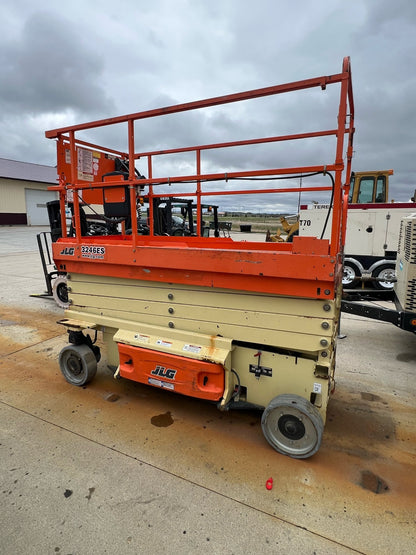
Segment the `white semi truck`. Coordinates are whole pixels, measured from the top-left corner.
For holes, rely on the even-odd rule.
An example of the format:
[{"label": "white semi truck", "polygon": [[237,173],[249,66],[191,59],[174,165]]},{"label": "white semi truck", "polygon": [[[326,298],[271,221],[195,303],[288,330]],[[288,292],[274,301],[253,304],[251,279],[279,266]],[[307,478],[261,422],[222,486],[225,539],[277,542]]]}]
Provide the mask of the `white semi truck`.
[{"label": "white semi truck", "polygon": [[[375,289],[392,290],[396,277],[395,271],[401,219],[416,211],[415,197],[407,203],[388,202],[389,176],[393,174],[391,170],[352,173],[348,207],[347,229],[346,233],[343,284],[344,289],[353,289],[363,280],[369,280]],[[309,205],[302,205],[299,216],[299,235],[304,236],[312,236],[320,238],[328,238],[329,234],[331,217],[330,204],[325,204],[314,203]]]}]

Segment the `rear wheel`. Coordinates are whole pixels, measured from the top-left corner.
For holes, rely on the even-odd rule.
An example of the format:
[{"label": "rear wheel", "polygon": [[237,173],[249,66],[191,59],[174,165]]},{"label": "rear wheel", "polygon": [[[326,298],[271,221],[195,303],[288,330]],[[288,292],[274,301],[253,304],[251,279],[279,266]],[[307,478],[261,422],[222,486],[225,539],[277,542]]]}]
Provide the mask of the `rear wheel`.
[{"label": "rear wheel", "polygon": [[76,345],[71,344],[62,349],[59,356],[59,363],[61,371],[66,380],[73,385],[82,386],[91,381],[95,376],[97,369],[97,362],[95,354],[86,344]]},{"label": "rear wheel", "polygon": [[278,452],[293,458],[308,458],[317,452],[320,446],[322,439],[324,425],[319,411],[308,400],[296,395],[285,394],[276,397],[272,400],[263,413],[262,420],[262,428],[264,436],[271,446]]},{"label": "rear wheel", "polygon": [[342,282],[343,288],[348,289],[355,287],[359,282],[361,277],[361,273],[359,269],[353,263],[349,262],[345,262],[344,265]]},{"label": "rear wheel", "polygon": [[373,281],[374,288],[382,290],[392,290],[396,279],[395,264],[390,263],[386,263],[376,268],[372,273],[372,277],[380,279],[380,281]]}]

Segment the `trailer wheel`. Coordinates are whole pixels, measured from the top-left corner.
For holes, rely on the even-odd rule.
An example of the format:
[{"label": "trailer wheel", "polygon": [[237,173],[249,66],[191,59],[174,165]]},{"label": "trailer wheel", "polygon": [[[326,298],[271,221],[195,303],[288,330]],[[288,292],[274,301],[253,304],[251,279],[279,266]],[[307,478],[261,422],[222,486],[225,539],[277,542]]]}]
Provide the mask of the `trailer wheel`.
[{"label": "trailer wheel", "polygon": [[344,289],[349,289],[354,287],[360,282],[361,272],[353,263],[347,262],[344,265],[343,271],[342,284]]},{"label": "trailer wheel", "polygon": [[263,412],[261,424],[264,436],[271,446],[278,452],[293,458],[308,458],[317,452],[321,444],[324,425],[319,411],[308,400],[296,395],[284,394],[274,398]]},{"label": "trailer wheel", "polygon": [[61,371],[66,380],[73,385],[82,386],[91,381],[95,376],[97,369],[97,361],[92,349],[85,344],[77,345],[70,344],[62,349],[59,356],[59,363]]},{"label": "trailer wheel", "polygon": [[69,308],[69,302],[67,284],[67,277],[63,275],[59,275],[53,280],[52,287],[52,291],[53,297],[57,305],[61,308],[65,309]]},{"label": "trailer wheel", "polygon": [[372,277],[382,279],[382,281],[373,281],[374,288],[381,290],[393,290],[396,277],[395,266],[396,265],[387,263],[376,268],[372,273]]}]

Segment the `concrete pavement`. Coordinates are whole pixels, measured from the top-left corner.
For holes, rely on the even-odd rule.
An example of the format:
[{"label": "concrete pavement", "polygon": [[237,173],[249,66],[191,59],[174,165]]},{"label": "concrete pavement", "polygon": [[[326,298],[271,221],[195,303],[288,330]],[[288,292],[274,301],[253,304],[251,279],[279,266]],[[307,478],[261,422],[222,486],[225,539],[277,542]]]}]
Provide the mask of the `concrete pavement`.
[{"label": "concrete pavement", "polygon": [[[0,496],[0,553],[24,554],[175,553],[253,554],[258,553],[411,553],[415,543],[416,465],[415,367],[416,347],[415,336],[386,324],[344,316],[342,326],[347,338],[338,342],[337,389],[330,402],[323,443],[319,453],[307,461],[298,461],[275,454],[262,437],[259,414],[250,411],[221,413],[211,405],[122,380],[115,381],[106,366],[104,353],[95,381],[84,389],[67,385],[60,373],[57,360],[61,348],[66,344],[66,335],[56,321],[64,314],[51,300],[28,295],[43,292],[45,288],[34,237],[39,228],[0,228]],[[274,489],[267,491],[264,483],[272,476]]]}]

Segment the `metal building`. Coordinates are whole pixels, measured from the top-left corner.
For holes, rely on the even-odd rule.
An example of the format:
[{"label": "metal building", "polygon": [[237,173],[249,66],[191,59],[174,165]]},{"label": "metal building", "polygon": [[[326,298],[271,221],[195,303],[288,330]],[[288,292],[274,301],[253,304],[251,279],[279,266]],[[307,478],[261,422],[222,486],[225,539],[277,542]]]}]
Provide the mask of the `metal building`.
[{"label": "metal building", "polygon": [[48,225],[46,202],[57,198],[57,194],[52,191],[48,191],[47,187],[52,184],[57,185],[57,173],[55,167],[0,158],[0,225]]}]

